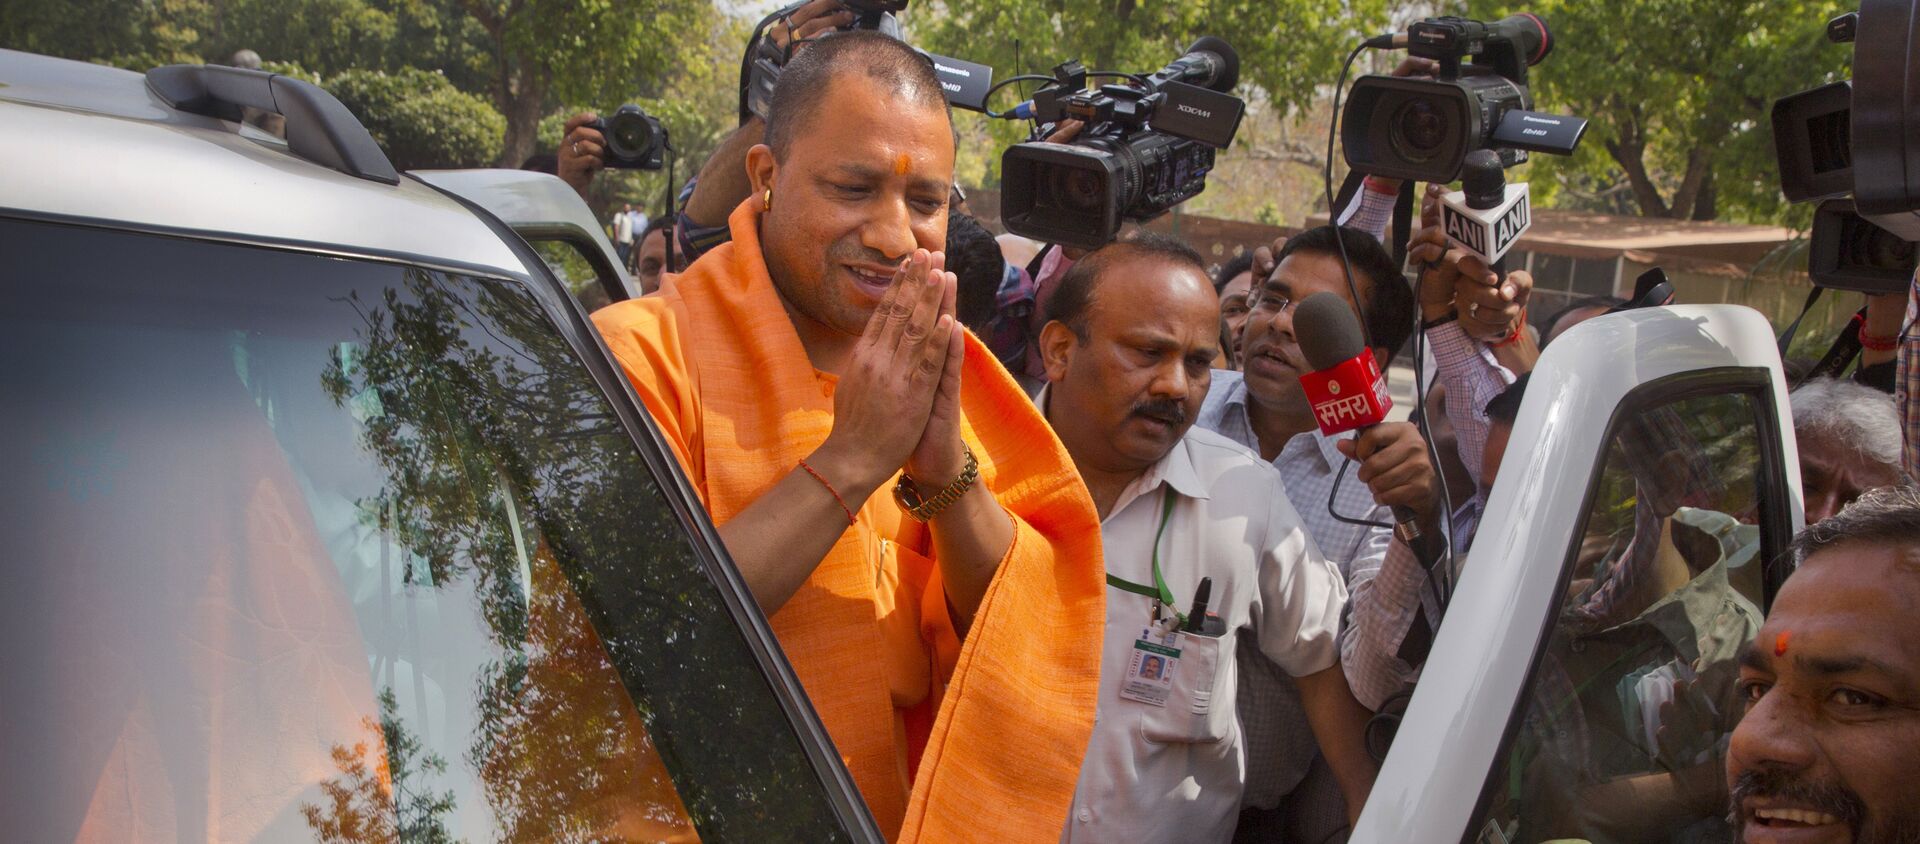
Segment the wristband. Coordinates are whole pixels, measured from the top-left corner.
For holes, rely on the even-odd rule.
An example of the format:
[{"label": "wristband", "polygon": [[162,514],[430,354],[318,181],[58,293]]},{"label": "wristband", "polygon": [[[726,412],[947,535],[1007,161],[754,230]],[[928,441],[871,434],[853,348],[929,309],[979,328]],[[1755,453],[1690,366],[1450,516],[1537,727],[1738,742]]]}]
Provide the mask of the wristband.
[{"label": "wristband", "polygon": [[1398,183],[1391,184],[1370,174],[1363,179],[1363,185],[1372,192],[1385,195],[1398,195],[1400,188]]},{"label": "wristband", "polygon": [[1527,310],[1523,307],[1511,333],[1506,337],[1492,345],[1493,348],[1500,348],[1512,345],[1518,342],[1523,335],[1527,322]]},{"label": "wristband", "polygon": [[1899,344],[1899,336],[1876,337],[1868,334],[1863,320],[1857,330],[1857,337],[1863,349],[1871,351],[1896,351]]},{"label": "wristband", "polygon": [[1422,322],[1421,327],[1422,331],[1429,331],[1458,319],[1458,313],[1456,309],[1450,308],[1445,314],[1432,320]]},{"label": "wristband", "polygon": [[798,463],[799,467],[804,470],[822,485],[833,497],[843,510],[848,519],[850,527],[856,524],[856,516],[832,484],[802,458]]}]

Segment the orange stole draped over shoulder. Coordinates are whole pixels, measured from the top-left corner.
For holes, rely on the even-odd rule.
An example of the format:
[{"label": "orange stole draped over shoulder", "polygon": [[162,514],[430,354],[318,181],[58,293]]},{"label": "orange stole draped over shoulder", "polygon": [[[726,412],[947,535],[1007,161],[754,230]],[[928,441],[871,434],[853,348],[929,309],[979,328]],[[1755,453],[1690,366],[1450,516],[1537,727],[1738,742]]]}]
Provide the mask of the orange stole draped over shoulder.
[{"label": "orange stole draped over shoulder", "polygon": [[[883,486],[800,589],[770,620],[776,635],[880,825],[902,842],[979,839],[1056,841],[1066,818],[1095,711],[1104,616],[1104,571],[1097,514],[1064,449],[1031,403],[983,345],[969,334],[962,383],[963,436],[980,460],[981,480],[1013,518],[1016,536],[961,646],[950,623],[927,530],[899,513]],[[594,320],[691,476],[717,524],[724,524],[769,490],[822,443],[831,430],[833,378],[814,370],[770,280],[757,243],[758,215],[748,202],[729,218],[733,238],[666,282],[658,295],[608,306]]]}]

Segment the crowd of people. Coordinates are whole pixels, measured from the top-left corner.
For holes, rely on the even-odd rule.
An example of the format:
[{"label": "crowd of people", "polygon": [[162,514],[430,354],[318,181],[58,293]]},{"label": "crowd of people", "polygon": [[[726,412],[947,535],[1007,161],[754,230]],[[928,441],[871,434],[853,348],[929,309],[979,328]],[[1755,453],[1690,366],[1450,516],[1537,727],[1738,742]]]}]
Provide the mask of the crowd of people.
[{"label": "crowd of people", "polygon": [[[1439,225],[1439,186],[1428,186],[1407,254],[1415,285],[1382,241],[1400,184],[1370,177],[1339,219],[1236,257],[1212,273],[1188,245],[1145,231],[1087,252],[999,236],[968,215],[954,176],[955,137],[939,82],[923,58],[899,41],[867,31],[819,37],[848,23],[838,4],[820,0],[779,22],[768,37],[803,45],[783,70],[767,120],[752,116],[726,137],[672,210],[617,213],[613,239],[649,295],[599,309],[592,317],[695,486],[878,822],[897,838],[1110,841],[1338,841],[1357,817],[1379,767],[1370,722],[1415,686],[1500,470],[1534,363],[1573,326],[1629,305],[1618,299],[1581,300],[1531,329],[1527,272],[1500,273],[1450,246]],[[1674,828],[1731,828],[1748,839],[1846,826],[1862,841],[1916,841],[1920,803],[1905,796],[1920,757],[1920,635],[1902,621],[1920,601],[1920,500],[1911,489],[1913,430],[1894,401],[1898,345],[1911,316],[1903,295],[1873,298],[1858,329],[1866,352],[1852,379],[1809,379],[1790,395],[1807,525],[1770,615],[1736,607],[1747,646],[1726,652],[1746,713],[1717,746],[1693,749],[1673,777],[1697,777],[1707,805]],[[1737,518],[1708,507],[1688,460],[1666,452],[1622,458],[1633,467],[1624,533],[1568,592],[1567,623],[1580,630],[1625,630],[1652,618],[1632,579],[1690,554],[1687,536],[1718,536],[1719,544],[1677,579],[1722,577],[1753,547]],[[1420,418],[1332,436],[1321,433],[1299,377],[1309,371],[1294,327],[1298,302],[1325,292],[1347,303],[1384,368],[1417,334],[1432,373]],[[568,121],[556,170],[584,195],[601,164],[602,140],[586,113]],[[1668,682],[1659,717],[1684,704],[1686,683],[1708,683],[1704,630],[1682,636],[1700,680]],[[1537,812],[1529,841],[1575,835],[1569,816]],[[1396,535],[1394,509],[1413,514],[1418,537]]]}]

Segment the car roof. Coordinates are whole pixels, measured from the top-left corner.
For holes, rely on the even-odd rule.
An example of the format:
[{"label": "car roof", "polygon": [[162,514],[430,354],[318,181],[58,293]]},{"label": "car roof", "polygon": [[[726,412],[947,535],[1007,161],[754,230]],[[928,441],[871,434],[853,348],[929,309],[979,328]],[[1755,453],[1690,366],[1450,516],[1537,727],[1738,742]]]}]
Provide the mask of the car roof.
[{"label": "car roof", "polygon": [[247,241],[307,245],[319,250],[399,259],[469,270],[524,276],[529,270],[495,230],[463,204],[418,181],[403,178],[397,186],[355,177],[293,155],[284,141],[247,126],[174,109],[149,89],[144,74],[103,66],[0,49],[0,163],[0,212]]}]

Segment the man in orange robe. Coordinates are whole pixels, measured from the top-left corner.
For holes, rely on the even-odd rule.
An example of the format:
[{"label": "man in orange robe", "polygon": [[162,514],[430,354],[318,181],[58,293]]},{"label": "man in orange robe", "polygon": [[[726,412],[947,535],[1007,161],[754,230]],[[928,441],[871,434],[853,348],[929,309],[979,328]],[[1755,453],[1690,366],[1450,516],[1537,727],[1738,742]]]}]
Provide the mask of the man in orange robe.
[{"label": "man in orange robe", "polygon": [[[944,98],[927,61],[896,40],[858,31],[820,39],[787,64],[774,99],[766,140],[746,157],[753,193],[730,217],[732,240],[665,282],[659,295],[604,308],[594,320],[698,490],[875,817],[897,840],[1058,840],[1092,724],[1104,617],[1100,536],[1094,508],[1060,443],[1008,374],[955,320],[953,280],[941,258],[955,146]],[[909,516],[888,492],[901,475],[929,506]]]}]

